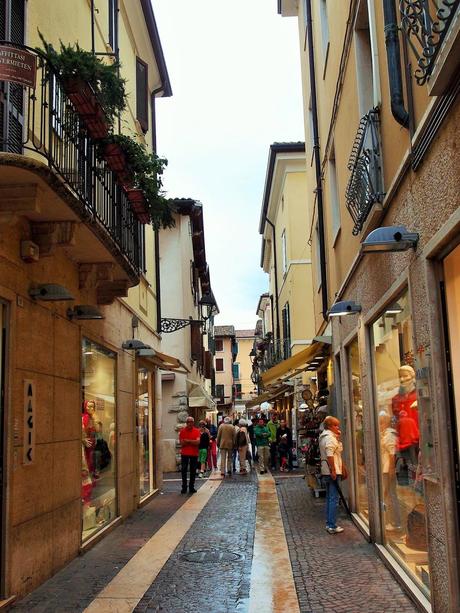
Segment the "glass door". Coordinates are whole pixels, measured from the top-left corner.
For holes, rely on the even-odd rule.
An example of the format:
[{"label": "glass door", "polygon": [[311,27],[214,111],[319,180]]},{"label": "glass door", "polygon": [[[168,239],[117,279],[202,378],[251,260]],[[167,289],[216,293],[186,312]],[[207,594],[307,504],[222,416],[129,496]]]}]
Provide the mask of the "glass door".
[{"label": "glass door", "polygon": [[[0,494],[1,498],[0,503],[0,523],[2,534],[5,534],[5,527],[4,523],[5,517],[4,513],[5,495],[5,477],[4,473],[5,463],[4,453],[5,447],[4,443],[5,435],[5,396],[6,374],[6,360],[7,338],[7,314],[6,305],[0,301]],[[3,541],[0,541],[0,595],[3,595],[4,589],[4,574]]]},{"label": "glass door", "polygon": [[365,459],[364,440],[363,407],[361,389],[361,373],[359,355],[358,340],[356,337],[347,348],[348,368],[349,374],[351,417],[351,425],[353,450],[355,502],[355,509],[359,516],[368,524],[368,517],[369,513],[368,504],[366,457]]},{"label": "glass door", "polygon": [[153,413],[154,401],[154,383],[153,385],[154,372],[146,366],[139,366],[137,372],[136,426],[137,432],[138,451],[139,483],[139,495],[141,499],[148,495],[153,491],[155,486],[154,471],[154,447],[153,442],[154,434],[154,417]]}]

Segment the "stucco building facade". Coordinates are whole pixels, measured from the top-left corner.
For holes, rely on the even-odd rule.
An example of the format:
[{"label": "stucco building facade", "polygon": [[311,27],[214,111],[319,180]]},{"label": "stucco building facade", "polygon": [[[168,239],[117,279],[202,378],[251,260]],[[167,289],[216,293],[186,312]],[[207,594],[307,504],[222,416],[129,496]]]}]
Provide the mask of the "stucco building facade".
[{"label": "stucco building facade", "polygon": [[[311,232],[316,335],[324,334],[327,325],[332,326],[332,358],[338,414],[342,421],[347,455],[353,473],[347,491],[356,522],[422,610],[455,611],[459,609],[459,484],[458,323],[459,165],[459,59],[457,50],[459,31],[459,5],[453,2],[445,12],[429,12],[428,3],[383,1],[311,2],[280,1],[280,14],[298,17],[304,100],[306,155],[314,164],[307,166],[310,201],[315,205]],[[358,305],[355,315],[327,318],[333,304],[349,300]],[[388,472],[386,440],[395,437],[395,470]],[[370,232],[382,227],[389,228],[390,241],[379,247]],[[415,243],[402,245],[404,229],[415,235]],[[430,40],[430,28],[442,33]],[[417,17],[409,12],[416,7]]]}]

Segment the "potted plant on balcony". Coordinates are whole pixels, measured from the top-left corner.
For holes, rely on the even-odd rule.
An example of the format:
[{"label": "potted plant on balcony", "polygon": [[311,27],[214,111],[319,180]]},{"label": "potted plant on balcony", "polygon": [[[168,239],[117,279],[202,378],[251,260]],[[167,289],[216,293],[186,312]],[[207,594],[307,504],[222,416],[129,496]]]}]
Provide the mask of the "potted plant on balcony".
[{"label": "potted plant on balcony", "polygon": [[[172,213],[172,205],[164,196],[162,189],[162,174],[168,161],[154,153],[148,153],[145,145],[139,143],[132,137],[120,134],[112,134],[98,144],[98,158],[104,158],[111,169],[117,172],[119,182],[122,184],[136,218],[143,223],[151,223],[156,228],[162,227],[166,228],[174,226],[174,219]],[[115,168],[116,164],[120,164],[120,171]]]},{"label": "potted plant on balcony", "polygon": [[99,139],[107,137],[113,125],[115,118],[126,107],[125,80],[119,76],[120,64],[116,61],[110,64],[105,63],[101,58],[92,53],[81,48],[78,44],[65,46],[61,40],[59,52],[47,41],[39,31],[43,45],[43,49],[37,49],[41,56],[45,59],[60,82],[86,127],[90,136],[95,139]]}]

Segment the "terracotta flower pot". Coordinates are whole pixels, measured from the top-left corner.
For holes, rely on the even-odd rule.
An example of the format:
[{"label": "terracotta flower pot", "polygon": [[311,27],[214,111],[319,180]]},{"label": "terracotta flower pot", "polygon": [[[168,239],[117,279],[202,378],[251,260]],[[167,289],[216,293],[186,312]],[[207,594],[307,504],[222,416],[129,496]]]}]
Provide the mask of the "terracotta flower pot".
[{"label": "terracotta flower pot", "polygon": [[126,189],[126,194],[131,206],[131,209],[136,219],[141,223],[146,224],[150,223],[151,219],[146,204],[144,195],[141,189]]},{"label": "terracotta flower pot", "polygon": [[92,139],[101,139],[107,137],[108,133],[108,121],[102,106],[99,102],[96,95],[90,85],[78,77],[66,79],[63,84],[66,93],[71,101]]},{"label": "terracotta flower pot", "polygon": [[126,172],[126,159],[122,149],[117,143],[110,143],[105,146],[104,151],[104,159],[106,160],[107,164],[111,170],[119,174],[119,180],[123,176],[129,176]]}]

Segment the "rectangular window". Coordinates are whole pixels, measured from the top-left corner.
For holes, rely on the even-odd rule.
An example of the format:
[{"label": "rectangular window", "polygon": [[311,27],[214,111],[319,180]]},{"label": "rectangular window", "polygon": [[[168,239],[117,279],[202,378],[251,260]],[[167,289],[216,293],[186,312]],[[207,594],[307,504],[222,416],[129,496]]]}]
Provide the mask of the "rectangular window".
[{"label": "rectangular window", "polygon": [[215,392],[216,398],[217,398],[223,402],[224,398],[224,385],[220,384],[217,384],[215,387]]},{"label": "rectangular window", "polygon": [[282,354],[284,359],[290,357],[291,353],[291,347],[290,345],[291,341],[290,318],[290,312],[289,303],[286,303],[282,310],[282,321],[283,343]]},{"label": "rectangular window", "polygon": [[324,65],[326,64],[327,60],[328,53],[329,47],[329,32],[328,17],[327,0],[320,0],[320,17],[321,35],[322,49]]},{"label": "rectangular window", "polygon": [[339,193],[337,179],[337,171],[335,157],[335,146],[332,145],[328,166],[329,188],[331,205],[332,231],[332,240],[334,243],[341,225],[340,212],[340,206]]},{"label": "rectangular window", "polygon": [[367,476],[364,446],[363,406],[361,388],[361,374],[358,341],[357,337],[347,348],[348,367],[350,391],[351,420],[353,451],[355,501],[356,511],[365,522],[368,523],[368,515]]},{"label": "rectangular window", "polygon": [[369,19],[367,0],[361,0],[358,11],[355,27],[354,39],[356,63],[356,71],[358,94],[359,113],[361,117],[368,113],[369,110],[373,108],[373,68]]},{"label": "rectangular window", "polygon": [[216,339],[215,342],[215,351],[218,352],[222,352],[223,350],[223,339]]},{"label": "rectangular window", "polygon": [[148,116],[149,112],[148,97],[149,92],[148,83],[148,65],[139,58],[136,58],[136,117],[139,122],[144,133],[148,131],[149,124],[149,120]]},{"label": "rectangular window", "polygon": [[216,358],[215,363],[216,365],[215,370],[216,368],[216,372],[223,372],[224,370],[224,359],[222,358]]},{"label": "rectangular window", "polygon": [[429,595],[429,578],[430,572],[428,555],[423,472],[420,433],[419,409],[417,400],[414,347],[410,304],[407,290],[391,304],[387,306],[373,324],[371,330],[375,375],[375,409],[378,428],[379,455],[380,503],[384,542],[389,551],[411,576],[425,594]]},{"label": "rectangular window", "polygon": [[82,451],[81,492],[83,521],[82,538],[86,540],[114,519],[117,514],[115,469],[116,463],[116,403],[115,392],[116,354],[87,339],[83,339],[82,348],[82,390],[83,402],[81,419],[82,427]]},{"label": "rectangular window", "polygon": [[240,377],[240,367],[239,363],[234,363],[232,367],[233,374],[233,378],[235,379],[239,379]]},{"label": "rectangular window", "polygon": [[235,399],[237,400],[241,400],[242,398],[242,385],[240,384],[235,384]]},{"label": "rectangular window", "polygon": [[286,236],[286,232],[284,229],[281,236],[282,246],[282,266],[283,274],[284,276],[287,272],[288,265],[287,262],[287,249]]}]

